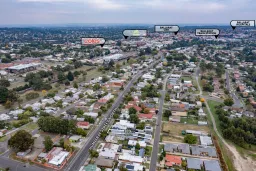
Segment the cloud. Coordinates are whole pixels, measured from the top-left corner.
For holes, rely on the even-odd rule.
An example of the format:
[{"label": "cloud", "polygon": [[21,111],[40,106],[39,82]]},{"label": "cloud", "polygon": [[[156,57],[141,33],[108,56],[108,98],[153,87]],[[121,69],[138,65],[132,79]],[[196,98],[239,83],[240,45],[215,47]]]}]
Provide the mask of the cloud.
[{"label": "cloud", "polygon": [[18,0],[19,2],[28,3],[74,3],[82,3],[86,5],[87,4],[92,7],[96,9],[107,10],[113,10],[124,9],[126,5],[118,3],[118,1],[108,0]]}]

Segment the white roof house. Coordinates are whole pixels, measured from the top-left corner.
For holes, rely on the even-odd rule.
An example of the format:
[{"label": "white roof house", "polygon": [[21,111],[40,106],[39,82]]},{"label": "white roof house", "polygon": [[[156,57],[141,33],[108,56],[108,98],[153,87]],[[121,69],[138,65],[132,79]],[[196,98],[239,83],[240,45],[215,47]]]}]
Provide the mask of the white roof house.
[{"label": "white roof house", "polygon": [[62,163],[66,158],[69,154],[69,152],[63,151],[61,151],[61,152],[53,157],[49,162],[51,164],[58,166],[62,164]]},{"label": "white roof house", "polygon": [[201,145],[208,146],[213,145],[213,143],[211,137],[207,136],[200,136],[200,139]]},{"label": "white roof house", "polygon": [[21,114],[25,111],[22,109],[18,109],[16,110],[11,111],[10,110],[9,115],[18,116],[16,115]]},{"label": "white roof house", "polygon": [[42,99],[42,103],[46,103],[45,104],[47,103],[50,104],[54,104],[55,102],[53,98],[49,98],[51,99]]},{"label": "white roof house", "polygon": [[86,112],[82,115],[91,116],[93,118],[97,118],[98,117],[98,113],[92,112]]},{"label": "white roof house", "polygon": [[141,147],[146,147],[147,145],[145,141],[139,141],[133,140],[129,140],[128,143],[128,145],[132,146],[136,146],[137,142],[140,146]]},{"label": "white roof house", "polygon": [[125,120],[121,120],[114,125],[116,125],[125,126],[123,127],[130,128],[135,128],[135,124],[134,123],[130,123],[130,121]]},{"label": "white roof house", "polygon": [[31,106],[34,111],[36,111],[40,110],[40,108],[42,104],[38,102],[35,103],[31,105],[33,106]]},{"label": "white roof house", "polygon": [[117,153],[110,149],[105,149],[99,153],[99,156],[103,157],[107,159],[115,159],[116,154]]},{"label": "white roof house", "polygon": [[143,158],[139,156],[135,156],[128,153],[124,153],[121,155],[119,155],[119,160],[128,161],[130,162],[141,163],[143,162]]},{"label": "white roof house", "polygon": [[154,75],[148,74],[144,74],[142,77],[143,79],[148,80],[152,80],[156,77]]},{"label": "white roof house", "polygon": [[0,114],[0,121],[9,120],[10,118],[10,116],[6,114]]}]

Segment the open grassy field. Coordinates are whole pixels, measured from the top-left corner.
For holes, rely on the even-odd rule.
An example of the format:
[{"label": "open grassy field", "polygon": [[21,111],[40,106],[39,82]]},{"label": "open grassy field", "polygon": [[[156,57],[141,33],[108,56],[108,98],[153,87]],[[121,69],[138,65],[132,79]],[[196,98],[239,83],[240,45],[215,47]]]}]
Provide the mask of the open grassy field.
[{"label": "open grassy field", "polygon": [[163,136],[162,140],[164,141],[162,142],[170,142],[183,143],[184,138],[180,136]]},{"label": "open grassy field", "polygon": [[197,125],[198,123],[198,119],[197,119],[193,117],[187,116],[189,117],[181,117],[181,121],[179,122],[184,123],[186,122],[186,124],[193,124]]},{"label": "open grassy field", "polygon": [[[212,113],[215,120],[216,125],[218,130],[220,131],[220,122],[217,115],[215,114],[216,110],[216,108],[214,108],[222,103],[211,100],[208,100],[207,102]],[[206,109],[205,111],[207,111]]]},{"label": "open grassy field", "polygon": [[162,131],[165,132],[169,133],[169,134],[178,136],[182,135],[182,130],[194,130],[201,131],[206,133],[210,133],[210,131],[209,127],[205,126],[192,125],[188,124],[172,123],[163,123]]},{"label": "open grassy field", "polygon": [[192,77],[186,76],[182,76],[181,79],[183,79],[185,81],[192,81]]}]

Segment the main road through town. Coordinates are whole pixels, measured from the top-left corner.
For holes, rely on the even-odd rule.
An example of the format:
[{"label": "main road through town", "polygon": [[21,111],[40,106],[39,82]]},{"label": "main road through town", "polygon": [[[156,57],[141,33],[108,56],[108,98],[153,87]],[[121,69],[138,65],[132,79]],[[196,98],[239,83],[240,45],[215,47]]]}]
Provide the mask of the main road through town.
[{"label": "main road through town", "polygon": [[156,171],[157,169],[158,152],[160,139],[161,129],[162,118],[163,110],[164,100],[166,91],[166,86],[168,78],[170,74],[168,74],[165,79],[164,82],[163,86],[163,90],[161,92],[160,90],[161,96],[161,98],[159,100],[159,110],[157,115],[157,121],[155,133],[153,148],[150,164],[150,171]]},{"label": "main road through town", "polygon": [[111,114],[116,107],[117,109],[123,100],[123,96],[127,93],[128,93],[130,89],[133,85],[135,81],[137,81],[138,78],[141,77],[144,72],[153,67],[153,65],[158,63],[161,60],[157,60],[148,67],[145,69],[137,73],[132,79],[125,87],[123,92],[121,92],[115,101],[112,106],[107,112],[104,116],[104,117],[98,126],[91,134],[88,140],[85,145],[81,148],[70,163],[68,163],[65,170],[68,171],[77,171],[82,167],[89,156],[89,148],[90,148],[97,137],[98,136],[99,136],[102,129],[107,121],[108,118],[110,118]]}]

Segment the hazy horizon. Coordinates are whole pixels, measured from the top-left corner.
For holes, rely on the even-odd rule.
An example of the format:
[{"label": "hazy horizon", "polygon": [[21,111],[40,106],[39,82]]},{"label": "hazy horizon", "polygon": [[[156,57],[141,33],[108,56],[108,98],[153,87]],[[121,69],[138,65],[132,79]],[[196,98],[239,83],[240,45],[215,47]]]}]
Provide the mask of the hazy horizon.
[{"label": "hazy horizon", "polygon": [[0,0],[0,26],[16,26],[29,25],[33,26],[40,25],[65,25],[69,23],[89,23],[93,24],[98,23],[108,23],[117,24],[121,23],[126,24],[132,23],[137,24],[163,24],[212,25],[229,25],[231,20],[252,20],[256,15],[256,2],[252,0],[170,0]]}]

